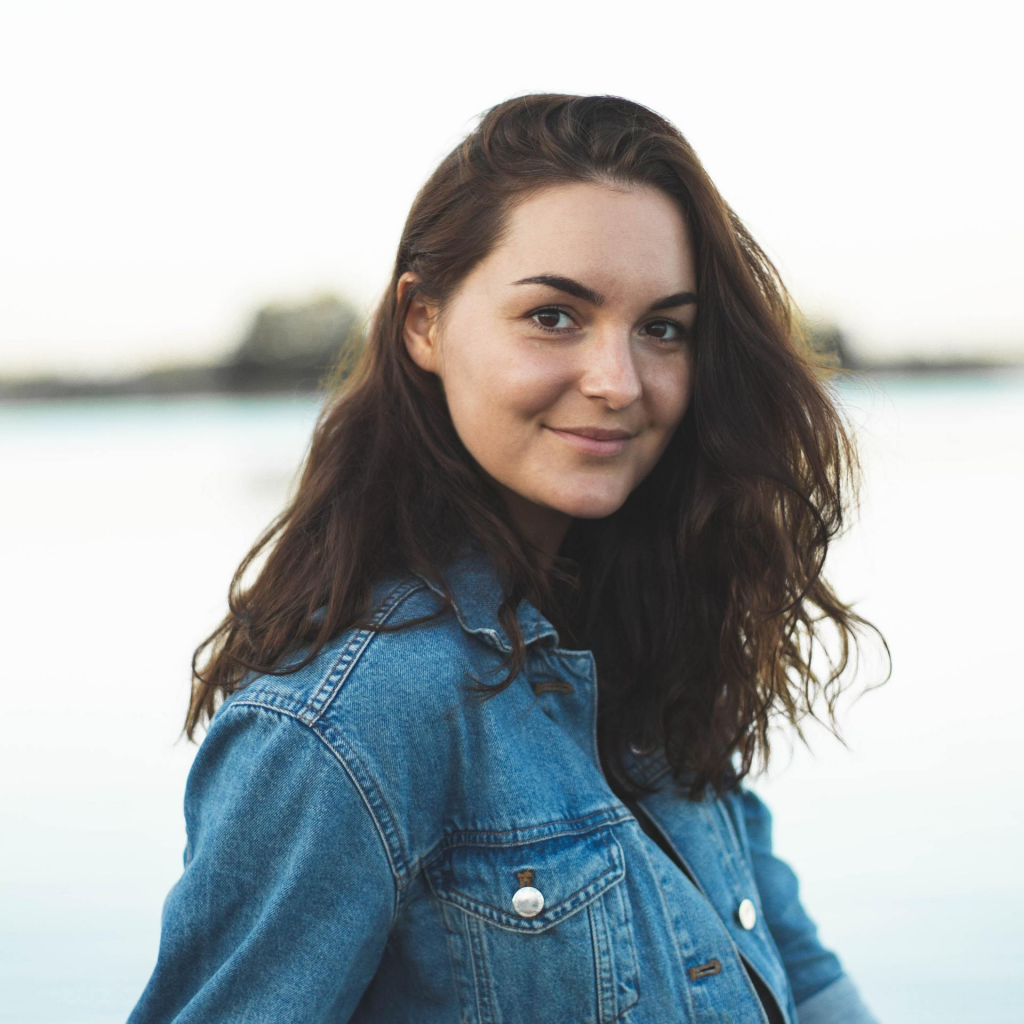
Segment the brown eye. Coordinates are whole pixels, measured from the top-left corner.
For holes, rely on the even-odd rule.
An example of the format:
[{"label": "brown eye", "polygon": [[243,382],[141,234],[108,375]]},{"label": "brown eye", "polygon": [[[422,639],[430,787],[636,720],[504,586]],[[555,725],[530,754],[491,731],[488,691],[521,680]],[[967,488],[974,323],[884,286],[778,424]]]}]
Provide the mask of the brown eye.
[{"label": "brown eye", "polygon": [[667,328],[670,332],[675,331],[675,335],[670,335],[666,337],[664,334],[657,334],[653,336],[658,340],[671,342],[684,340],[689,337],[689,330],[679,323],[673,320],[663,320],[652,321],[647,327],[657,330],[663,330]]},{"label": "brown eye", "polygon": [[[561,317],[572,319],[568,313],[556,307],[545,307],[528,315],[527,319],[533,322],[541,329],[549,333],[561,334],[574,329],[571,327],[555,327]],[[554,321],[546,323],[541,320]]]}]

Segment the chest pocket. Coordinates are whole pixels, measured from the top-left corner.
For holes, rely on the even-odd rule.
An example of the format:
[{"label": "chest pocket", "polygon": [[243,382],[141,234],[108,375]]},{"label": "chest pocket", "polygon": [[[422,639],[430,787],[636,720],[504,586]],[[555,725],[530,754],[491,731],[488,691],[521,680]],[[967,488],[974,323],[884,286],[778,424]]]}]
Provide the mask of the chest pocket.
[{"label": "chest pocket", "polygon": [[638,971],[631,916],[625,890],[625,859],[613,825],[603,825],[581,833],[567,832],[519,843],[470,841],[465,833],[425,868],[429,884],[441,906],[463,1007],[463,1019],[478,1024],[535,1024],[539,1020],[571,1024],[607,1024],[618,1019],[639,1000]]}]

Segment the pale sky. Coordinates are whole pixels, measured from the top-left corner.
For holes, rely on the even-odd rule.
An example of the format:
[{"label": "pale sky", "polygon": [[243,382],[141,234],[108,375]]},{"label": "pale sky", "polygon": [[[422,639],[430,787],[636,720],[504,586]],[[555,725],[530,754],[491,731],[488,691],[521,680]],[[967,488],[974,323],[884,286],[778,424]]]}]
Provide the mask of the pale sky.
[{"label": "pale sky", "polygon": [[1020,110],[1019,46],[1002,1],[949,7],[927,3],[664,3],[366,4],[0,0],[0,373],[40,370],[100,372],[137,369],[180,358],[215,356],[236,344],[257,306],[270,300],[297,301],[324,290],[347,295],[366,309],[387,282],[399,235],[414,194],[442,156],[499,100],[530,91],[619,94],[646,104],[672,120],[689,140],[723,195],[770,255],[805,312],[834,317],[863,351],[873,354],[1015,352],[1024,356]]}]

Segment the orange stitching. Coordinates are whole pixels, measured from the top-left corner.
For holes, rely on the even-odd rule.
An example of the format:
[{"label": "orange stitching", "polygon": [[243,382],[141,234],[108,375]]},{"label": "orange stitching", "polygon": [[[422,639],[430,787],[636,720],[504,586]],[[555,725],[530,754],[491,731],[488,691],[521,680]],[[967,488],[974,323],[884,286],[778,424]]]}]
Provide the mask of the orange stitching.
[{"label": "orange stitching", "polygon": [[528,886],[532,881],[534,877],[534,872],[529,869],[516,873],[517,878],[519,881],[520,887]]},{"label": "orange stitching", "polygon": [[721,970],[721,964],[719,960],[715,959],[711,959],[707,963],[694,967],[689,968],[688,973],[692,982],[701,978],[718,974]]},{"label": "orange stitching", "polygon": [[567,693],[573,692],[573,685],[567,681],[555,680],[550,681],[544,681],[531,684],[534,691],[537,695],[545,692],[552,691]]}]

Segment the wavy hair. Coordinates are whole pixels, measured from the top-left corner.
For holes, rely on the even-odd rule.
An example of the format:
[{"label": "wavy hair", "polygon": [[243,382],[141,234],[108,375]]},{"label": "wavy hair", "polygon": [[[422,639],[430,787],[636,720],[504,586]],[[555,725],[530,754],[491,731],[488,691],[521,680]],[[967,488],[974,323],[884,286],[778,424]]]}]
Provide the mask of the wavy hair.
[{"label": "wavy hair", "polygon": [[[822,576],[826,552],[858,498],[859,458],[830,386],[835,361],[815,348],[776,269],[717,190],[686,139],[668,120],[641,104],[613,95],[527,94],[498,103],[443,160],[415,196],[401,235],[392,275],[360,341],[339,354],[293,495],[249,551],[231,579],[226,617],[194,652],[192,692],[184,728],[188,738],[251,673],[287,674],[306,666],[330,639],[368,620],[372,583],[382,572],[415,570],[445,586],[439,570],[470,536],[490,555],[506,586],[498,616],[513,641],[505,678],[491,687],[476,681],[467,689],[485,701],[508,686],[524,666],[525,646],[514,611],[525,595],[553,621],[564,645],[593,651],[599,674],[599,750],[613,787],[632,794],[645,789],[624,764],[625,750],[663,747],[674,776],[695,800],[710,786],[721,792],[769,760],[769,722],[779,715],[804,739],[800,723],[824,696],[827,725],[840,740],[835,710],[857,625],[873,626],[839,599]],[[464,277],[500,242],[513,206],[548,186],[576,182],[658,188],[675,201],[693,232],[699,294],[692,401],[658,463],[614,514],[598,520],[574,519],[553,565],[544,570],[496,491],[455,432],[439,379],[413,363],[402,337],[409,306],[417,293],[444,313]],[[840,655],[824,674],[811,670],[812,654],[826,620],[838,635]],[[285,653],[300,643],[309,647],[303,660],[284,666]],[[418,278],[398,301],[396,284],[407,270]],[[251,585],[242,578],[257,557],[263,561]]]}]

